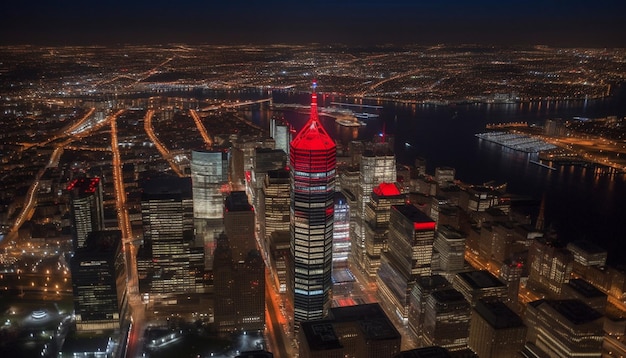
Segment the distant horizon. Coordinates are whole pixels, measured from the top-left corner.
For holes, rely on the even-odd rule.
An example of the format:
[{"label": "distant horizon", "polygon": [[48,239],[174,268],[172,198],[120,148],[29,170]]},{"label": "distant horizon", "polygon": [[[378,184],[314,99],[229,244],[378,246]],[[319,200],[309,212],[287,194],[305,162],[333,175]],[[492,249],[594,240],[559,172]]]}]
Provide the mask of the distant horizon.
[{"label": "distant horizon", "polygon": [[131,46],[135,47],[140,46],[152,47],[189,45],[198,46],[225,47],[260,47],[283,46],[288,47],[307,46],[361,48],[409,47],[428,47],[441,46],[452,47],[456,46],[469,48],[476,47],[486,47],[508,49],[520,48],[521,49],[543,47],[553,49],[570,49],[619,50],[626,49],[626,44],[622,46],[560,46],[541,43],[512,45],[512,44],[469,43],[460,43],[448,42],[427,44],[425,43],[390,43],[368,44],[331,43],[313,42],[291,43],[286,42],[266,43],[227,43],[195,42],[171,41],[173,42],[153,43],[147,42],[141,43],[139,42],[88,44],[77,43],[73,44],[49,44],[27,43],[4,44],[0,43],[0,48],[19,47],[28,47],[45,48],[49,47],[60,48],[66,47],[93,48],[110,48]]},{"label": "distant horizon", "polygon": [[267,0],[263,2],[250,2],[238,0],[214,4],[195,0],[181,0],[175,4],[162,0],[111,1],[106,3],[91,1],[66,0],[61,3],[34,0],[27,2],[12,2],[4,5],[0,17],[0,45],[81,46],[128,44],[154,44],[175,43],[198,44],[308,44],[312,43],[366,46],[388,44],[402,45],[465,44],[528,46],[543,44],[553,47],[620,48],[626,47],[626,2],[619,0],[571,0],[567,1],[547,0],[533,0],[511,3],[493,0],[478,0],[470,2],[459,0],[428,1],[424,0],[390,0],[383,2],[368,0],[297,2],[281,0]]}]

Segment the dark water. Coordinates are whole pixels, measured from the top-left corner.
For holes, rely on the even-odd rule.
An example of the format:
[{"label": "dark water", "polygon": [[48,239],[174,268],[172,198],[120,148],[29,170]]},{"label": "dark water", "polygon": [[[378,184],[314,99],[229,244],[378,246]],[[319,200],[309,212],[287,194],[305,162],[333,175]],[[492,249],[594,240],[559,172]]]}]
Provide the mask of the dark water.
[{"label": "dark water", "polygon": [[[335,124],[333,118],[322,116],[322,122],[331,135],[345,142],[355,138],[369,139],[380,132],[384,126],[387,133],[394,136],[398,163],[413,164],[416,157],[426,158],[428,171],[432,173],[435,167],[448,166],[456,168],[457,178],[465,182],[478,184],[493,180],[499,183],[508,183],[508,192],[527,196],[540,201],[545,192],[546,200],[546,223],[556,229],[560,239],[565,242],[586,238],[609,250],[609,261],[614,264],[626,264],[626,175],[598,176],[589,168],[570,166],[551,171],[528,162],[528,154],[506,149],[494,144],[480,140],[473,135],[485,130],[485,124],[520,121],[543,126],[546,119],[553,118],[571,119],[575,116],[593,118],[615,115],[622,117],[626,115],[626,88],[619,87],[612,98],[600,100],[558,102],[554,101],[517,104],[476,104],[445,106],[423,105],[407,105],[389,102],[367,104],[382,105],[382,109],[366,108],[353,110],[379,114],[377,118],[361,120],[368,123],[357,132]],[[271,115],[282,115],[299,130],[308,117],[306,112],[290,111],[271,113],[265,105],[252,110],[248,115],[256,123],[266,126]],[[308,104],[311,97],[307,94],[277,92],[273,93],[274,103],[293,103]],[[355,103],[354,99],[320,95],[320,106],[331,106],[330,102],[344,102]]]}]

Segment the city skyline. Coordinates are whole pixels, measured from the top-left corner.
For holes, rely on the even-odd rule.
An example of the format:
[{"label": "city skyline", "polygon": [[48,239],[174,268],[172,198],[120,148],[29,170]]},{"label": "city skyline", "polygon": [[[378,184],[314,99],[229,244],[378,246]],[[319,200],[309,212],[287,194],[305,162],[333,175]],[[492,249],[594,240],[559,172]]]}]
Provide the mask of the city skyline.
[{"label": "city skyline", "polygon": [[[0,323],[0,356],[73,356],[97,349],[114,357],[169,356],[235,357],[248,350],[268,350],[278,357],[390,357],[435,344],[452,352],[452,356],[513,357],[520,352],[549,352],[543,338],[560,339],[564,346],[555,357],[626,355],[626,279],[622,217],[626,196],[626,104],[624,50],[546,47],[423,46],[329,47],[321,45],[224,46],[175,44],[146,46],[1,46],[0,120],[3,124],[0,193]],[[105,260],[89,253],[93,234],[112,234],[121,246]],[[593,327],[566,334],[577,318],[559,313],[559,307],[586,312]],[[71,241],[89,232],[86,248],[75,248]],[[80,331],[100,327],[93,341]],[[515,338],[499,339],[515,326]],[[534,324],[562,319],[564,325]],[[508,323],[497,318],[509,310]],[[86,225],[96,216],[103,224]],[[86,187],[75,195],[82,177]]]},{"label": "city skyline", "polygon": [[524,45],[541,44],[570,47],[626,47],[625,3],[618,0],[541,1],[537,0],[513,3],[491,0],[467,1],[451,0],[434,2],[398,0],[385,2],[362,0],[302,2],[275,0],[260,2],[235,1],[218,3],[189,0],[173,3],[165,1],[100,2],[71,0],[60,3],[40,1],[4,3],[0,24],[0,45],[26,44],[49,45],[88,45],[190,43],[236,44],[305,43],[368,45],[392,43],[401,44],[473,43],[503,45]]}]

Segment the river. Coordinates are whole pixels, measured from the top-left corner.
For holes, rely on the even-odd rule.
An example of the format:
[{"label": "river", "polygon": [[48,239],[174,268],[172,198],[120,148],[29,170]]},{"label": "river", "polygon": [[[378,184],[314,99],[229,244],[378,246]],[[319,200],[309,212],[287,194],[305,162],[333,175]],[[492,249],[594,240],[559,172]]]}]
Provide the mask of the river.
[{"label": "river", "polygon": [[[583,239],[592,241],[609,251],[609,262],[615,265],[626,265],[626,175],[595,175],[591,169],[574,166],[559,167],[554,171],[529,163],[529,154],[502,148],[498,145],[480,140],[473,135],[485,130],[485,124],[522,121],[537,125],[543,125],[546,119],[559,118],[570,120],[574,117],[598,118],[615,115],[621,118],[626,116],[626,89],[622,86],[616,89],[613,97],[600,100],[554,101],[508,104],[471,104],[438,106],[434,105],[414,105],[391,102],[364,102],[381,108],[351,108],[356,111],[374,114],[379,116],[361,120],[367,123],[357,133],[335,124],[332,117],[322,116],[322,122],[330,134],[344,143],[354,138],[369,139],[385,128],[386,133],[395,137],[395,151],[399,163],[413,164],[416,157],[424,157],[427,162],[427,170],[432,173],[437,166],[449,166],[456,169],[456,177],[464,182],[478,184],[490,181],[508,184],[507,192],[527,196],[539,202],[545,193],[545,223],[555,229],[561,241],[566,242]],[[267,126],[272,115],[282,115],[298,130],[308,118],[306,112],[289,110],[274,114],[267,106],[255,106],[245,115],[258,125]],[[289,92],[273,92],[274,103],[290,103],[309,104],[310,94]],[[319,94],[320,107],[331,106],[331,102],[360,103],[357,99]]]}]

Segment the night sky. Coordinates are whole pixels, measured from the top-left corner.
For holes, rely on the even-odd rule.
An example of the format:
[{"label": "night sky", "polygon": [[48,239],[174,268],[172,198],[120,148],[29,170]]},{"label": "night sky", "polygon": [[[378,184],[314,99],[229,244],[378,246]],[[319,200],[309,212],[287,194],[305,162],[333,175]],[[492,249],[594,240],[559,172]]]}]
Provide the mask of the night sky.
[{"label": "night sky", "polygon": [[529,0],[525,1],[465,0],[405,0],[373,1],[369,0],[301,1],[268,0],[264,1],[225,0],[221,1],[166,0],[34,1],[15,0],[0,6],[0,44],[68,45],[165,43],[174,42],[226,44],[308,43],[312,42],[357,44],[364,45],[389,43],[404,44],[468,43],[524,45],[539,44],[559,46],[626,47],[626,0]]}]

